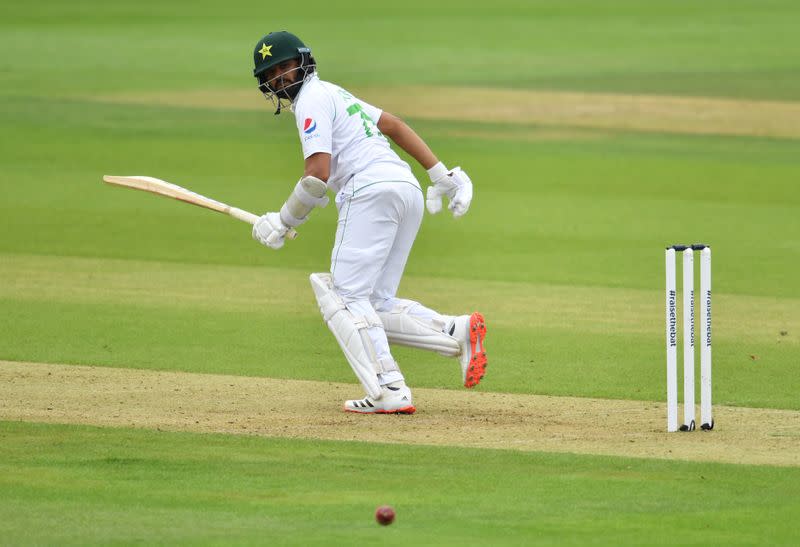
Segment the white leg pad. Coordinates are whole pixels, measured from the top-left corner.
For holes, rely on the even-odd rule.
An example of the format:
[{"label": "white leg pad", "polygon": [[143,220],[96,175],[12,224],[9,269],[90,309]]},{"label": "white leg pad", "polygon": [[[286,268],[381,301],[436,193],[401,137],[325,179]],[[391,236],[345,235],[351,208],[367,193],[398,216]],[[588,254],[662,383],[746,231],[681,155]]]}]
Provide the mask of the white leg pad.
[{"label": "white leg pad", "polygon": [[399,299],[393,299],[391,309],[387,311],[378,311],[377,314],[383,324],[389,343],[432,351],[448,357],[458,357],[462,351],[461,346],[456,338],[444,332],[445,324],[437,319],[424,316],[416,316],[409,312],[419,304],[411,300]]},{"label": "white leg pad", "polygon": [[368,331],[372,327],[383,327],[380,318],[374,311],[361,315],[354,314],[346,305],[340,296],[334,291],[330,274],[324,273],[315,273],[310,275],[310,281],[324,320],[339,344],[345,356],[368,395],[375,399],[379,399],[383,393],[377,376],[399,370],[393,359],[378,359],[374,345]]}]

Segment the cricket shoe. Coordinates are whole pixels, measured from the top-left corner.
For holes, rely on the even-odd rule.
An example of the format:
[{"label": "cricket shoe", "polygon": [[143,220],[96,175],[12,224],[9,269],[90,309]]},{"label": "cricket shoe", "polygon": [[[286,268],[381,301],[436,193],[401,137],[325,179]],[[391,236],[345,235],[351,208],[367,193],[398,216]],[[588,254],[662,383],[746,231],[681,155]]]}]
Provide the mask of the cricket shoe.
[{"label": "cricket shoe", "polygon": [[459,358],[462,370],[462,378],[465,388],[471,388],[477,386],[483,377],[488,363],[484,345],[487,330],[483,314],[476,312],[470,315],[459,316],[455,318],[452,334],[458,341],[461,347]]},{"label": "cricket shoe", "polygon": [[377,399],[368,396],[360,400],[347,400],[344,404],[344,411],[349,412],[367,414],[413,414],[416,410],[413,404],[411,390],[403,383],[398,382],[381,386],[381,396]]}]

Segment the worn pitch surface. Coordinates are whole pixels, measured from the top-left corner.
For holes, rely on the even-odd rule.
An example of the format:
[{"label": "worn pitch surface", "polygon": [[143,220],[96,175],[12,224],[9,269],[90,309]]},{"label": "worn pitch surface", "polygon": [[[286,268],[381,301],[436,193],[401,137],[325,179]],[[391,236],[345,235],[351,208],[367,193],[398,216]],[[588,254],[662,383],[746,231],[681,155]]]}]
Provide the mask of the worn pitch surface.
[{"label": "worn pitch surface", "polygon": [[714,431],[672,435],[664,432],[664,403],[433,389],[415,389],[415,402],[419,410],[414,416],[362,416],[339,411],[343,399],[360,397],[360,388],[353,384],[110,368],[0,361],[0,381],[6,393],[0,404],[0,419],[252,435],[541,451],[788,466],[800,466],[800,411],[727,407],[714,408],[718,426]]}]

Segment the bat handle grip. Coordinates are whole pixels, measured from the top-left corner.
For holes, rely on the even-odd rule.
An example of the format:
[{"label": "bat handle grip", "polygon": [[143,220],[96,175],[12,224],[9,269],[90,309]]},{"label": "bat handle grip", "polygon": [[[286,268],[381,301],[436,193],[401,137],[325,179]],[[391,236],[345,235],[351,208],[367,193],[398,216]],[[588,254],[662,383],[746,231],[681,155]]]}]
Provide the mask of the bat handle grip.
[{"label": "bat handle grip", "polygon": [[[228,212],[229,215],[234,218],[248,223],[254,225],[260,217],[259,216],[244,210],[235,207],[231,207]],[[296,238],[299,234],[292,228],[290,228],[285,237],[292,240]]]}]

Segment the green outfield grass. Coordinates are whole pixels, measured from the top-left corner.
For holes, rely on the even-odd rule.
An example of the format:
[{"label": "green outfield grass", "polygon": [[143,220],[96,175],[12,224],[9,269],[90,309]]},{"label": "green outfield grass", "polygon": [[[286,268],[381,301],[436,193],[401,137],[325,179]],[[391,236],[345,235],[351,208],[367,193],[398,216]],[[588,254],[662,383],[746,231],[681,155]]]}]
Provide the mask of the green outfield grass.
[{"label": "green outfield grass", "polygon": [[216,2],[204,0],[189,4],[146,0],[134,4],[87,1],[73,6],[50,0],[31,5],[19,4],[3,7],[3,41],[15,54],[3,60],[10,72],[6,92],[26,95],[53,96],[54,89],[43,84],[57,81],[56,88],[63,91],[177,89],[251,83],[247,68],[255,41],[270,29],[293,28],[310,37],[329,77],[348,83],[404,83],[411,79],[426,82],[614,91],[796,99],[800,93],[797,71],[799,47],[795,31],[796,5],[790,0],[712,0],[700,4],[687,0],[659,4],[630,0],[601,3],[579,0],[563,4],[545,0],[521,2],[502,0],[486,4],[468,4],[454,0],[365,6],[361,4],[332,4],[316,0],[306,2],[302,10],[279,13],[251,0],[232,0],[223,8]]},{"label": "green outfield grass", "polygon": [[[0,481],[4,494],[0,509],[0,532],[8,543],[83,544],[87,543],[344,544],[371,542],[390,545],[537,544],[789,544],[798,537],[793,520],[800,508],[796,494],[800,485],[800,469],[683,463],[614,458],[354,443],[268,439],[0,422]],[[373,511],[381,503],[396,507],[397,522],[384,530],[373,522]]]},{"label": "green outfield grass", "polygon": [[[356,382],[320,318],[306,276],[328,269],[336,216],[333,206],[319,212],[277,253],[252,242],[247,225],[169,200],[101,185],[102,174],[154,175],[257,213],[279,208],[301,171],[300,151],[292,116],[222,104],[169,106],[157,96],[206,90],[221,96],[256,90],[251,73],[251,48],[263,33],[287,27],[313,46],[323,77],[350,88],[429,84],[461,90],[471,87],[735,98],[742,109],[766,101],[800,102],[800,10],[794,1],[556,2],[412,2],[367,7],[314,0],[295,8],[247,2],[20,2],[0,9],[0,272],[0,359],[351,382]],[[408,120],[448,165],[462,164],[475,182],[475,200],[467,217],[426,216],[402,286],[402,293],[446,312],[485,311],[489,324],[490,370],[480,390],[658,401],[664,400],[663,245],[701,240],[714,246],[714,396],[720,404],[798,410],[800,343],[800,139],[760,135],[684,134],[671,128],[646,132],[617,127],[598,128],[414,117],[411,94]],[[259,543],[278,538],[285,543],[604,543],[796,544],[798,469],[471,450],[247,438],[0,422],[0,543]],[[412,386],[460,388],[453,362],[401,348],[395,353]],[[398,507],[398,525],[384,530],[373,525],[371,513],[380,502]],[[141,96],[136,105],[119,102],[125,94]]]}]

